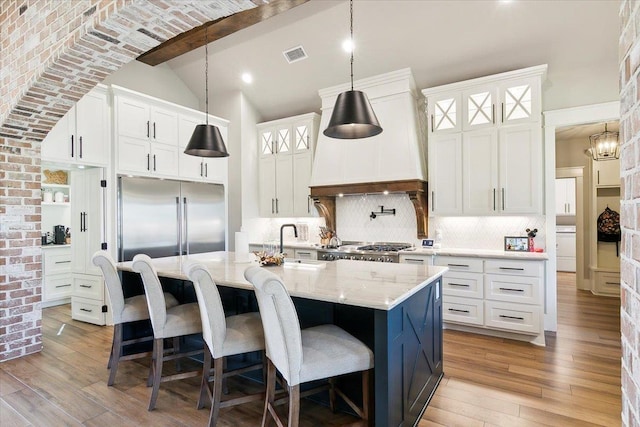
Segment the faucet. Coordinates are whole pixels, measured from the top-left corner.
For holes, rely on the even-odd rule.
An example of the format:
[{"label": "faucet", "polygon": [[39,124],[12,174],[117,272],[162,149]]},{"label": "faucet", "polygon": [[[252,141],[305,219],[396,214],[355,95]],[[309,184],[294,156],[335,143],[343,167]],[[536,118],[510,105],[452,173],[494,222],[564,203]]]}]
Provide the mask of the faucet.
[{"label": "faucet", "polygon": [[294,235],[296,238],[298,237],[297,228],[295,224],[283,224],[280,228],[280,253],[284,253],[283,250],[283,229],[286,227],[292,227],[294,231]]}]

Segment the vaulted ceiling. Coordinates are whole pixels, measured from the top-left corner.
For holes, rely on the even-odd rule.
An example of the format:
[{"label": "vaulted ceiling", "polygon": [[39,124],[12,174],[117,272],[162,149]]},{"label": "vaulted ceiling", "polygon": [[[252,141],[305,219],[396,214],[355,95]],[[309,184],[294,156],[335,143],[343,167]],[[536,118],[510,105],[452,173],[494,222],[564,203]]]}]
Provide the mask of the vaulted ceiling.
[{"label": "vaulted ceiling", "polygon": [[[547,79],[543,87],[545,110],[610,101],[618,99],[618,1],[610,0],[429,0],[354,0],[355,80],[407,67],[411,67],[419,89],[545,63],[549,66]],[[347,82],[349,78],[349,56],[340,46],[349,33],[349,5],[347,0],[312,0],[215,41],[209,45],[209,63],[210,103],[215,103],[215,97],[227,92],[241,90],[265,120],[273,119],[320,109],[319,89]],[[204,93],[204,48],[199,48],[166,62],[197,97]],[[304,46],[308,59],[288,64],[282,52],[299,45]],[[255,81],[250,85],[243,83],[240,77],[243,72],[252,72]]]}]

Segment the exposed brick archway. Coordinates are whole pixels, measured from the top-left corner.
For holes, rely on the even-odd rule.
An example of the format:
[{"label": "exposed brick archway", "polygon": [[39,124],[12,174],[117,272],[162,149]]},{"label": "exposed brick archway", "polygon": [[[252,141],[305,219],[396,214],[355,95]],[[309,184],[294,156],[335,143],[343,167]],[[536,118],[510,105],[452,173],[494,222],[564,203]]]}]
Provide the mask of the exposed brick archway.
[{"label": "exposed brick archway", "polygon": [[0,4],[0,172],[0,362],[41,350],[41,325],[40,172],[40,143],[52,127],[79,99],[107,76],[138,56],[168,39],[205,23],[256,6],[249,0],[2,0]]}]

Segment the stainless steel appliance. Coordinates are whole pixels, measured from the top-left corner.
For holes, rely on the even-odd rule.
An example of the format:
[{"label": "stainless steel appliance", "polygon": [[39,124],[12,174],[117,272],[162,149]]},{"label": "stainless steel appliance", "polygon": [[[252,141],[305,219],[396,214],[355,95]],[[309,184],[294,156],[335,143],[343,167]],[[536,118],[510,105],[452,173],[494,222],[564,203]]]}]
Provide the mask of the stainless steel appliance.
[{"label": "stainless steel appliance", "polygon": [[399,263],[399,251],[412,247],[410,243],[400,243],[378,242],[369,243],[363,242],[343,242],[343,244],[337,248],[321,248],[317,250],[317,260],[333,261],[340,259],[361,260],[365,261],[386,262]]},{"label": "stainless steel appliance", "polygon": [[120,261],[130,261],[137,253],[144,253],[153,258],[186,254],[225,250],[226,224],[224,186],[219,184],[198,183],[131,177],[120,177],[118,188],[118,252]]}]

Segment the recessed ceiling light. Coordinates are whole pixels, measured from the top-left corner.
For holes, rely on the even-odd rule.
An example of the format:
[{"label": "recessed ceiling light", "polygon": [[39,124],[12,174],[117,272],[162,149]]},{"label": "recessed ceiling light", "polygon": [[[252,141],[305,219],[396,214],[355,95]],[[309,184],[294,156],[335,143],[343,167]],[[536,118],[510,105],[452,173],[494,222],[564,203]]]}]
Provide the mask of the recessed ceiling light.
[{"label": "recessed ceiling light", "polygon": [[389,193],[389,191],[388,190],[384,190],[383,193],[384,195],[388,195]]},{"label": "recessed ceiling light", "polygon": [[350,39],[346,39],[342,44],[342,48],[348,53],[350,53],[354,48],[354,44],[352,40]]},{"label": "recessed ceiling light", "polygon": [[253,78],[251,74],[246,72],[244,73],[243,73],[241,77],[243,81],[244,82],[249,84],[253,82]]}]

